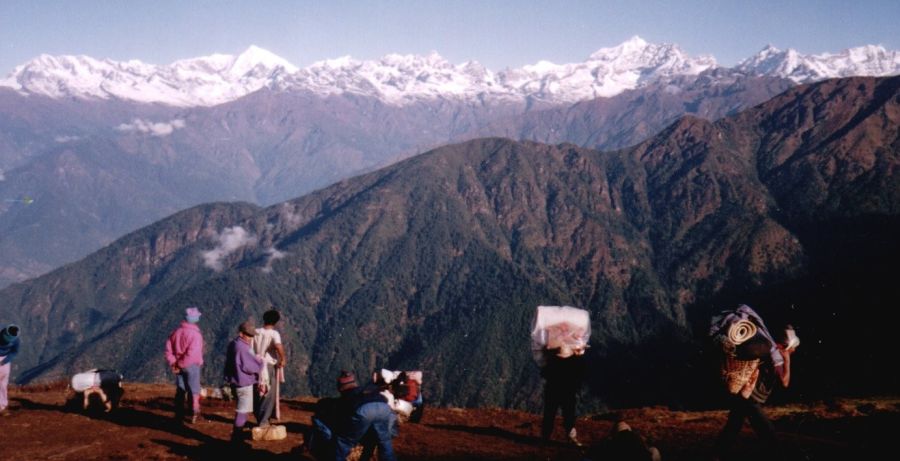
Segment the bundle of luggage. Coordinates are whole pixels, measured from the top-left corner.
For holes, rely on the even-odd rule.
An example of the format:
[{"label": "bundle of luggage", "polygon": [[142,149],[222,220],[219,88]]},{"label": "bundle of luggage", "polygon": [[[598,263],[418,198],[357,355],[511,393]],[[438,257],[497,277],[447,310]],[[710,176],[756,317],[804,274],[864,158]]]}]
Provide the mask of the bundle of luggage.
[{"label": "bundle of luggage", "polygon": [[569,306],[538,306],[536,312],[531,335],[531,348],[535,359],[541,367],[545,364],[546,357],[545,352],[551,351],[561,358],[584,354],[589,342],[591,330],[589,311]]},{"label": "bundle of luggage", "polygon": [[272,425],[252,427],[251,432],[251,438],[255,441],[273,441],[286,439],[287,435],[286,426],[282,425]]},{"label": "bundle of luggage", "polygon": [[392,408],[402,420],[416,423],[420,422],[424,411],[424,402],[421,390],[423,373],[420,371],[394,371],[385,369],[381,369],[375,376],[375,381],[384,383],[388,385],[393,398]]},{"label": "bundle of luggage", "polygon": [[[754,374],[759,367],[762,358],[769,356],[776,365],[783,361],[774,339],[761,318],[753,309],[746,305],[741,305],[736,310],[724,311],[712,319],[710,334],[713,342],[722,351],[721,376],[729,393],[734,394],[742,393],[746,396],[752,390]],[[799,339],[791,327],[785,331],[786,342],[785,347],[794,348],[799,345]]]}]

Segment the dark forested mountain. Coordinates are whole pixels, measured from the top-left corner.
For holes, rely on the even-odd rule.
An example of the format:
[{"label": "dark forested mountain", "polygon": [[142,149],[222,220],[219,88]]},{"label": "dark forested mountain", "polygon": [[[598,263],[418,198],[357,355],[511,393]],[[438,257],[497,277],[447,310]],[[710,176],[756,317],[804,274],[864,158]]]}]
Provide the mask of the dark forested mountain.
[{"label": "dark forested mountain", "polygon": [[[715,373],[703,341],[710,313],[745,301],[755,307],[774,325],[792,321],[804,342],[796,357],[796,391],[811,396],[896,390],[899,377],[884,366],[891,361],[890,324],[879,319],[900,300],[892,269],[899,254],[900,78],[834,80],[798,87],[748,111],[713,122],[694,116],[681,118],[654,137],[631,148],[606,153],[569,144],[554,145],[489,138],[447,146],[265,209],[246,204],[214,204],[184,211],[130,234],[76,263],[0,292],[0,317],[22,324],[25,344],[13,374],[20,381],[57,377],[87,367],[117,367],[131,380],[167,380],[161,345],[188,305],[199,305],[204,314],[201,324],[207,343],[204,382],[218,384],[226,345],[240,321],[275,306],[285,313],[284,335],[291,356],[287,387],[293,393],[330,394],[335,374],[344,367],[362,373],[377,366],[425,369],[425,395],[438,404],[532,407],[539,397],[540,381],[528,350],[528,335],[535,305],[572,304],[591,310],[593,327],[586,405],[655,403],[700,404],[714,387]],[[835,364],[853,362],[854,370],[835,372]]]},{"label": "dark forested mountain", "polygon": [[[348,177],[378,168],[446,143],[486,136],[501,136],[552,142],[571,142],[591,148],[620,148],[642,141],[686,113],[714,119],[764,101],[787,88],[790,81],[734,76],[721,69],[572,106],[546,103],[463,100],[437,98],[396,106],[372,97],[351,94],[331,95],[263,89],[234,101],[210,107],[175,107],[115,100],[52,99],[36,95],[25,96],[0,87],[0,218],[0,286],[40,274],[82,257],[125,234],[175,212],[205,202],[238,200],[267,205],[300,196]],[[16,201],[25,197],[35,200],[28,206]]]}]

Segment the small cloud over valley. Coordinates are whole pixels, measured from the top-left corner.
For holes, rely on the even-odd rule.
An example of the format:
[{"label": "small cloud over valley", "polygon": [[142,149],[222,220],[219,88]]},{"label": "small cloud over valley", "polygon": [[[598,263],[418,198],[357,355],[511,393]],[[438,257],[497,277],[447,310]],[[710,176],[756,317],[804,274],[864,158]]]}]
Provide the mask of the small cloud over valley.
[{"label": "small cloud over valley", "polygon": [[283,258],[287,256],[287,253],[280,251],[273,247],[265,248],[266,258],[266,262],[265,266],[261,270],[262,272],[267,274],[272,272],[272,266],[275,261]]},{"label": "small cloud over valley", "polygon": [[224,266],[223,261],[226,257],[243,247],[256,246],[258,239],[255,235],[250,233],[240,226],[233,226],[235,227],[225,228],[222,232],[215,235],[213,239],[217,242],[217,246],[213,249],[202,253],[205,266],[217,272],[223,270]]},{"label": "small cloud over valley", "polygon": [[138,132],[160,137],[172,134],[175,130],[184,128],[187,125],[183,119],[174,119],[168,122],[153,122],[136,118],[130,123],[124,123],[117,126],[116,129],[125,132]]}]

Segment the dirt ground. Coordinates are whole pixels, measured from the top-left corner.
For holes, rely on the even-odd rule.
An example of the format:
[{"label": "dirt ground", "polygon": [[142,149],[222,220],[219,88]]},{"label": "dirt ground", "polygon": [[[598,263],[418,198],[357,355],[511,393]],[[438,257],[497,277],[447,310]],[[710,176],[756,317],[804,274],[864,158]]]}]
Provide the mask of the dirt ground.
[{"label": "dirt ground", "polygon": [[[191,425],[176,425],[172,418],[173,386],[128,383],[121,407],[110,415],[88,414],[65,403],[72,394],[63,384],[10,389],[10,413],[0,417],[0,460],[122,460],[227,459],[239,458],[228,445],[234,408],[232,402],[204,399],[204,421]],[[500,409],[427,408],[422,423],[403,423],[394,447],[400,460],[583,460],[585,451],[565,441],[560,428],[554,436],[556,442],[543,444],[539,437],[539,415]],[[879,450],[890,449],[900,433],[900,398],[842,399],[829,402],[766,408],[779,433],[786,459],[814,460],[877,459]],[[726,411],[683,412],[654,407],[622,410],[610,414],[581,416],[575,425],[585,448],[605,437],[617,419],[622,418],[661,451],[663,460],[709,460],[714,438],[725,422]],[[287,427],[288,438],[278,442],[251,442],[251,450],[240,459],[313,459],[301,449],[303,434],[309,427],[314,398],[283,400],[281,424]],[[764,457],[751,430],[746,426],[739,442],[740,459],[759,459]]]}]

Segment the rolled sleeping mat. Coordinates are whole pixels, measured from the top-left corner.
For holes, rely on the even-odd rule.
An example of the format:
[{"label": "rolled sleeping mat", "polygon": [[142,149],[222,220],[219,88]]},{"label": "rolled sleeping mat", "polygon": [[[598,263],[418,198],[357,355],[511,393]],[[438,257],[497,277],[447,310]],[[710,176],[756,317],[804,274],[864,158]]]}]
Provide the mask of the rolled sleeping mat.
[{"label": "rolled sleeping mat", "polygon": [[745,319],[744,319],[733,322],[728,328],[728,339],[736,345],[739,345],[744,342],[755,336],[759,328],[752,322]]}]

